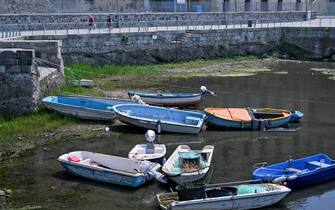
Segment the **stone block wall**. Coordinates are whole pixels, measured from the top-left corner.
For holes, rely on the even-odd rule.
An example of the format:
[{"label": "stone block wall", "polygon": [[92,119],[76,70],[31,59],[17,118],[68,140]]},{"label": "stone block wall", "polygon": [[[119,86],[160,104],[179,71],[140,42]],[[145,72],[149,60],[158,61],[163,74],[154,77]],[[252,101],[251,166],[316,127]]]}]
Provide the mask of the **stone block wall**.
[{"label": "stone block wall", "polygon": [[96,65],[109,64],[138,64],[168,62],[177,60],[204,59],[233,55],[257,54],[259,55],[269,52],[273,47],[277,45],[281,36],[281,28],[276,28],[272,29],[241,29],[219,30],[170,31],[160,32],[147,32],[114,34],[93,34],[79,35],[57,36],[39,36],[25,37],[28,39],[61,39],[63,44],[62,55],[66,63],[83,62]]},{"label": "stone block wall", "polygon": [[[3,115],[19,115],[37,110],[41,98],[45,96],[56,87],[60,86],[64,79],[64,73],[63,60],[61,56],[61,41],[36,41],[14,40],[8,40],[6,41],[0,41],[0,113]],[[38,57],[48,62],[40,61]]]},{"label": "stone block wall", "polygon": [[16,115],[19,113],[23,113],[36,110],[38,105],[38,101],[39,95],[37,94],[39,89],[38,84],[38,78],[39,76],[37,68],[33,61],[36,52],[32,49],[16,49],[0,49],[0,113],[4,115],[10,115],[8,116]]}]

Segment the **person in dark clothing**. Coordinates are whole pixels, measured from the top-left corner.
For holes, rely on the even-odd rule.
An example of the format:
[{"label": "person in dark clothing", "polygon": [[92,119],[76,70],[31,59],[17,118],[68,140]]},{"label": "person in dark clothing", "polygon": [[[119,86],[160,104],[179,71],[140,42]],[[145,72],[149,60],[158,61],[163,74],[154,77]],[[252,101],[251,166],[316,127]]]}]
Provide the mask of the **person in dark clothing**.
[{"label": "person in dark clothing", "polygon": [[110,15],[108,15],[107,18],[107,26],[109,30],[110,32],[112,28],[112,19]]}]

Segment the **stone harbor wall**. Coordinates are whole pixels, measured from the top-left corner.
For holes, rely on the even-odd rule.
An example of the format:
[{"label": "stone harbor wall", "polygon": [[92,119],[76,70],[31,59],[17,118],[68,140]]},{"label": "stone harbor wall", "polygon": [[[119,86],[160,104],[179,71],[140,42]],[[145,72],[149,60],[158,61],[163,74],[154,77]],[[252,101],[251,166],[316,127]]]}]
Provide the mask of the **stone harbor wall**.
[{"label": "stone harbor wall", "polygon": [[[40,103],[40,99],[48,94],[52,90],[63,82],[64,78],[64,72],[63,61],[60,52],[59,41],[19,41],[0,41],[0,114],[7,116],[19,115],[37,110]],[[48,62],[41,61],[37,58],[45,58]]]},{"label": "stone harbor wall", "polygon": [[23,113],[36,110],[38,106],[38,101],[39,97],[38,92],[38,80],[39,76],[37,68],[37,65],[32,62],[35,56],[35,51],[32,49],[16,49],[0,49],[0,64],[1,62],[0,71],[0,110],[1,114],[8,116],[16,115],[18,113]]},{"label": "stone harbor wall", "polygon": [[[93,14],[96,27],[106,27],[106,19],[109,14],[112,17],[113,27],[121,26],[119,27],[158,26],[176,26],[212,24],[216,25],[229,24],[246,24],[250,20],[256,23],[283,22],[302,21],[306,19],[306,12],[259,12],[247,13],[243,12],[235,13],[224,13],[219,13],[126,13],[118,15],[117,13],[99,13]],[[45,14],[23,15],[0,15],[0,31],[9,31],[32,30],[70,29],[88,28],[87,18],[90,13],[83,13],[81,14]],[[312,20],[316,18],[316,14],[314,11],[311,15]]]},{"label": "stone harbor wall", "polygon": [[335,61],[335,27],[326,27],[324,28],[286,28],[283,30],[283,34],[281,42],[279,49],[280,53],[288,57],[299,59],[311,59],[322,60]]},{"label": "stone harbor wall", "polygon": [[277,50],[283,55],[287,57],[322,60],[326,59],[331,60],[335,54],[334,50],[335,32],[335,28],[316,28],[250,28],[222,30],[204,30],[182,31],[146,32],[127,33],[117,34],[91,34],[59,36],[38,36],[24,37],[27,39],[61,39],[63,44],[62,53],[65,63],[83,62],[95,65],[112,64],[138,64],[157,63],[198,59],[205,59],[237,55],[265,55]]}]

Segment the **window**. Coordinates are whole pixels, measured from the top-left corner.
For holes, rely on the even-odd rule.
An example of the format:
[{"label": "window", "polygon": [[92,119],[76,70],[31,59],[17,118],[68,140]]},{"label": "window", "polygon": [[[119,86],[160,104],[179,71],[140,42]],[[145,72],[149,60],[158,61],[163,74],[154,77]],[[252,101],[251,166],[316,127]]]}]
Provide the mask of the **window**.
[{"label": "window", "polygon": [[283,11],[283,0],[278,0],[277,5],[277,11]]},{"label": "window", "polygon": [[261,0],[261,11],[268,11],[268,0]]},{"label": "window", "polygon": [[229,12],[230,10],[229,5],[230,7],[229,3],[230,5],[230,0],[224,0],[223,3],[223,12]]},{"label": "window", "polygon": [[302,4],[301,0],[296,0],[295,10],[298,11],[302,10],[301,9]]},{"label": "window", "polygon": [[251,8],[252,5],[251,0],[245,0],[245,4],[244,7],[245,5],[245,10],[243,11],[247,12],[251,11],[252,7]]}]

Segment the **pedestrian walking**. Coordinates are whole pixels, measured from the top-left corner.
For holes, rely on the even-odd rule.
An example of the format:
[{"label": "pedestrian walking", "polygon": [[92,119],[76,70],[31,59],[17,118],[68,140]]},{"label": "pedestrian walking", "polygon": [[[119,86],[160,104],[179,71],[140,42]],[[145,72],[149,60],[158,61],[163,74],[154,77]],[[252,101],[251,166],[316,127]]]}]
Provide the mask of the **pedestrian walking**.
[{"label": "pedestrian walking", "polygon": [[107,25],[109,32],[112,30],[112,18],[109,14],[107,17]]},{"label": "pedestrian walking", "polygon": [[93,15],[89,15],[88,18],[89,27],[89,31],[92,31],[90,30],[94,29],[94,19]]}]

